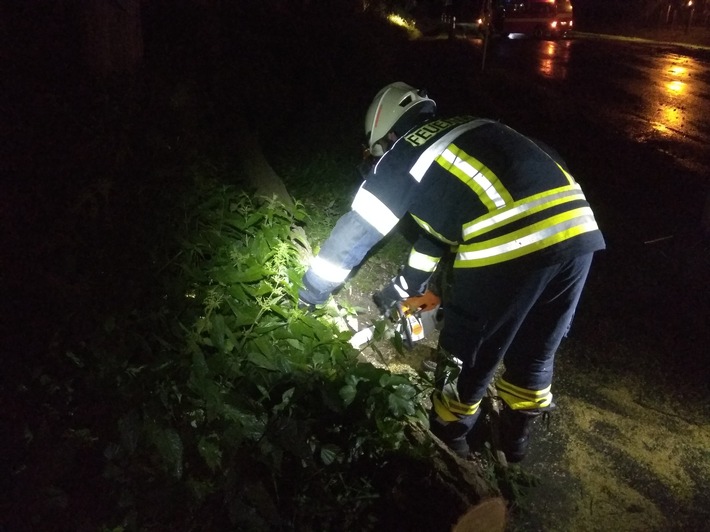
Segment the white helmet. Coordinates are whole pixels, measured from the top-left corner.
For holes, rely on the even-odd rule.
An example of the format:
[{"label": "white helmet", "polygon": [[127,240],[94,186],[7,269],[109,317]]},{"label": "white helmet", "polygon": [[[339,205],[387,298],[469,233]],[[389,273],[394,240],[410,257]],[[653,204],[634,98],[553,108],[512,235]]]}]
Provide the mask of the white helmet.
[{"label": "white helmet", "polygon": [[379,156],[383,155],[382,149],[376,143],[394,129],[396,124],[407,115],[404,121],[406,130],[396,132],[401,135],[416,124],[415,118],[421,113],[429,113],[433,115],[436,109],[436,103],[428,97],[425,90],[417,89],[403,82],[396,82],[386,86],[377,93],[366,114],[365,125],[366,141],[372,155]]}]

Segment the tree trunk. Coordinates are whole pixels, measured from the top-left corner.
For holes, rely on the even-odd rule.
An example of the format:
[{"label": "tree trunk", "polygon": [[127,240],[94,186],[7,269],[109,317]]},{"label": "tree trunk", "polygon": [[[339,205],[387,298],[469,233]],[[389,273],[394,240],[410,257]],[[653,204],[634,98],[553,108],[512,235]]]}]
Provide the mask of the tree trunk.
[{"label": "tree trunk", "polygon": [[247,185],[255,190],[258,195],[270,197],[275,197],[288,206],[293,206],[293,201],[282,180],[273,169],[265,157],[259,142],[256,130],[250,127],[243,115],[238,110],[233,117],[233,133],[228,141],[234,152],[243,175],[244,180]]},{"label": "tree trunk", "polygon": [[391,518],[391,522],[383,523],[383,529],[404,530],[419,530],[463,532],[503,532],[506,524],[506,504],[500,493],[487,482],[481,464],[460,458],[450,451],[446,445],[418,426],[410,425],[406,434],[416,447],[433,440],[437,445],[437,450],[428,457],[417,459],[400,456],[393,458],[381,483],[386,486],[386,492],[382,493],[383,502],[388,510],[383,519]]}]

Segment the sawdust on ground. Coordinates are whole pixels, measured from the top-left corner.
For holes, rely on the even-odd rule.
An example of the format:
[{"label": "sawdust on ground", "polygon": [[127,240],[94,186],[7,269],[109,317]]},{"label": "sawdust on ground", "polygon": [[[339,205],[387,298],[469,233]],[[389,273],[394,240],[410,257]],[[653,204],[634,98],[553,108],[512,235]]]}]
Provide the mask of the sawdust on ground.
[{"label": "sawdust on ground", "polygon": [[[554,389],[557,408],[548,424],[538,423],[535,427],[530,454],[523,464],[514,467],[534,478],[534,486],[521,489],[509,511],[508,529],[512,531],[627,531],[710,530],[710,501],[707,494],[710,475],[710,424],[705,420],[701,405],[667,396],[651,397],[648,384],[638,375],[607,371],[593,365],[577,363],[574,343],[560,349]],[[378,349],[366,348],[361,351],[362,360],[398,373],[412,373],[421,368],[422,362],[432,358],[438,337],[436,333],[402,355],[386,340],[378,341]],[[368,295],[351,292],[348,297],[362,310],[361,324],[376,316]]]}]

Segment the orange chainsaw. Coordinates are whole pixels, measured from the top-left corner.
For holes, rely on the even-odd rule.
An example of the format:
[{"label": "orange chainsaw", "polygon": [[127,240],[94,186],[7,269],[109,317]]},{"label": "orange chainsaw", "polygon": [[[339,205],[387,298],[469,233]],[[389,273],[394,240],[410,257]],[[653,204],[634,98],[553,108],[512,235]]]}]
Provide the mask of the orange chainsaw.
[{"label": "orange chainsaw", "polygon": [[414,344],[426,338],[437,326],[440,319],[438,316],[441,304],[441,298],[428,289],[425,293],[420,296],[413,296],[401,302],[396,305],[397,319],[397,329],[404,341],[404,345],[409,349],[413,348]]},{"label": "orange chainsaw", "polygon": [[[441,322],[440,310],[441,306],[441,299],[431,291],[426,291],[423,295],[411,297],[397,304],[392,317],[395,321],[395,330],[402,336],[404,345],[409,349],[413,349],[414,344],[426,338]],[[348,342],[354,347],[360,349],[367,345],[372,339],[375,326],[373,325],[356,332]]]}]

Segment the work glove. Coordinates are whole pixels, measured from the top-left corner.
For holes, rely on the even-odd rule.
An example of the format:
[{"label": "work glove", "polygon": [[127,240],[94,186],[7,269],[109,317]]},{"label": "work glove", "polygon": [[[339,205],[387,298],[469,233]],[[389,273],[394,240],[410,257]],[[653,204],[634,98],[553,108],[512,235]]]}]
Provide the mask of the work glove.
[{"label": "work glove", "polygon": [[385,316],[389,316],[396,305],[408,296],[407,292],[398,283],[398,278],[394,278],[391,283],[381,290],[373,294],[373,300],[379,310],[381,315]]}]

